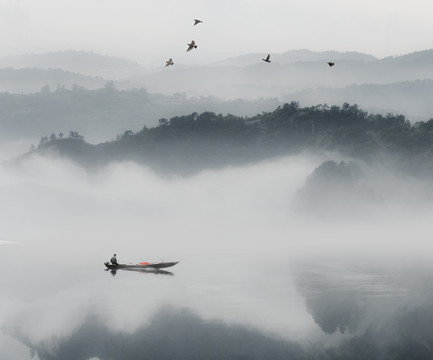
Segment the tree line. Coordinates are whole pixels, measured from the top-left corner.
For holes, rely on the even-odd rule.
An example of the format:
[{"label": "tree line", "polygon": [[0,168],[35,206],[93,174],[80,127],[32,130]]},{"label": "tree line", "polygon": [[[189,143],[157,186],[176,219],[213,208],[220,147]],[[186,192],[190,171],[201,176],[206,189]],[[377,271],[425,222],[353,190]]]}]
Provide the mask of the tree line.
[{"label": "tree line", "polygon": [[[345,104],[338,106],[319,105],[310,107],[300,107],[298,102],[290,102],[280,106],[272,112],[266,112],[250,117],[241,117],[230,114],[224,115],[211,112],[193,113],[186,115],[160,119],[157,126],[149,128],[145,126],[138,132],[127,130],[110,141],[96,145],[87,144],[87,148],[92,150],[87,154],[88,158],[75,159],[82,162],[104,163],[114,160],[134,160],[157,168],[164,167],[168,169],[176,170],[242,164],[271,157],[298,153],[304,151],[333,151],[355,158],[371,161],[383,155],[410,170],[433,174],[432,158],[433,150],[433,120],[410,123],[404,116],[392,114],[384,115],[367,113],[355,105]],[[85,144],[84,139],[71,137],[65,139],[49,136],[37,148],[42,150],[52,146],[62,149],[62,144],[67,140],[78,140]]]}]

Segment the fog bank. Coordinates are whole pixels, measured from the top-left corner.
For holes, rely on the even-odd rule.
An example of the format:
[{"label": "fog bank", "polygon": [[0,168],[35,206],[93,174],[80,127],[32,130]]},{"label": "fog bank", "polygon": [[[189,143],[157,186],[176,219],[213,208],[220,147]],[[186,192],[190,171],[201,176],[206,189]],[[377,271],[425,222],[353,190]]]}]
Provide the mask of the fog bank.
[{"label": "fog bank", "polygon": [[[324,332],[320,324],[320,306],[304,297],[317,289],[317,282],[299,281],[318,264],[336,264],[347,274],[352,266],[358,266],[357,274],[365,278],[365,268],[396,273],[415,264],[427,264],[431,259],[431,200],[421,197],[429,185],[420,180],[398,177],[392,171],[360,164],[364,183],[378,196],[364,201],[346,195],[344,186],[331,187],[330,182],[320,177],[312,188],[310,180],[319,166],[328,159],[343,160],[332,153],[321,156],[305,155],[281,158],[248,166],[204,171],[189,177],[160,178],[150,170],[132,163],[116,163],[92,174],[68,161],[34,156],[16,166],[0,168],[0,215],[3,220],[0,230],[2,257],[1,267],[9,274],[0,280],[0,285],[7,290],[1,297],[0,326],[34,344],[56,351],[60,339],[67,339],[85,324],[90,314],[96,315],[110,331],[131,334],[149,325],[162,306],[188,309],[205,321],[214,321],[245,326],[277,339],[333,343],[341,337]],[[158,261],[180,261],[169,276],[118,271],[114,276],[103,270],[103,264],[115,251],[121,262]],[[314,195],[315,201],[306,202],[300,195],[304,191]],[[407,289],[409,281],[390,291],[393,298],[398,288]],[[396,302],[395,308],[410,301],[404,296],[404,301]],[[374,302],[365,311],[378,308]]]}]

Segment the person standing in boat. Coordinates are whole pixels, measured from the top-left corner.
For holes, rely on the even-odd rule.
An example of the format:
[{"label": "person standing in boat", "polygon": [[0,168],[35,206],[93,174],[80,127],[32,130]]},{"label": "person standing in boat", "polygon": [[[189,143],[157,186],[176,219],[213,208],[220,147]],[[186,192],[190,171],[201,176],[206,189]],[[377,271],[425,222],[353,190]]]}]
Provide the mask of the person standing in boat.
[{"label": "person standing in boat", "polygon": [[118,265],[118,263],[117,259],[116,254],[114,254],[110,261],[113,265]]}]

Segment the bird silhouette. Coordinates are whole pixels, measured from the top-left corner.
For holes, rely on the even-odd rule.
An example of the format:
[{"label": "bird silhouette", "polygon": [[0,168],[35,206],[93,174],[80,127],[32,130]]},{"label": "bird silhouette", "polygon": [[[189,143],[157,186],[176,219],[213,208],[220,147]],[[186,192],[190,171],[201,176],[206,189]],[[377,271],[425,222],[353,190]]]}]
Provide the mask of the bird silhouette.
[{"label": "bird silhouette", "polygon": [[167,67],[171,65],[174,65],[174,63],[171,57],[170,59],[166,61],[166,63],[165,67]]},{"label": "bird silhouette", "polygon": [[327,63],[330,67],[334,66],[334,62],[329,62]]},{"label": "bird silhouette", "polygon": [[187,44],[188,46],[187,52],[193,49],[193,48],[197,48],[197,45],[196,45],[194,40],[192,40],[190,44]]},{"label": "bird silhouette", "polygon": [[266,58],[262,59],[264,61],[268,63],[272,62],[271,61],[270,58],[270,54],[268,54]]},{"label": "bird silhouette", "polygon": [[194,26],[200,23],[203,23],[203,21],[196,19],[194,19]]}]

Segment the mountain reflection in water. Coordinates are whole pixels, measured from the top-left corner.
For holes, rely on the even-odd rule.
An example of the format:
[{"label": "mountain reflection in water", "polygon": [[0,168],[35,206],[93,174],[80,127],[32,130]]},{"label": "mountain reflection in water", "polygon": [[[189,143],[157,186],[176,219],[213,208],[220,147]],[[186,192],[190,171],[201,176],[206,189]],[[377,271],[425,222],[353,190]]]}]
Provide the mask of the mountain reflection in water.
[{"label": "mountain reflection in water", "polygon": [[[114,315],[97,311],[90,312],[82,323],[61,339],[54,338],[36,342],[31,340],[17,329],[8,332],[28,347],[41,360],[86,360],[93,358],[102,360],[171,359],[318,359],[431,359],[433,355],[433,298],[432,286],[433,272],[431,268],[405,269],[396,270],[361,268],[344,264],[322,264],[313,262],[292,267],[294,284],[304,302],[306,309],[322,333],[312,333],[308,338],[291,340],[284,332],[277,333],[255,326],[203,316],[191,306],[177,305],[162,305],[155,310],[149,319],[131,331],[116,330],[105,317]],[[140,273],[174,275],[166,271],[155,270],[133,270]],[[164,282],[153,282],[153,287],[143,301],[163,286]],[[288,317],[291,309],[283,306],[280,310],[281,322]],[[145,285],[139,277],[134,277],[134,283]],[[280,269],[279,273],[284,281],[288,274]],[[237,272],[231,272],[231,276],[238,281]],[[269,311],[266,307],[255,309],[261,311]],[[116,280],[128,281],[126,276]],[[218,294],[214,292],[214,297],[220,302]],[[290,297],[285,301],[290,305]],[[278,286],[282,286],[283,282],[278,282]],[[268,278],[269,282],[277,280]]]},{"label": "mountain reflection in water", "polygon": [[318,343],[303,344],[264,334],[257,330],[237,325],[231,325],[216,321],[206,321],[185,310],[169,308],[162,309],[154,317],[150,325],[141,327],[131,334],[112,331],[96,317],[92,316],[67,339],[59,343],[54,351],[49,345],[43,343],[33,344],[21,340],[43,360],[85,360],[95,357],[102,360],[114,359],[118,360],[155,359],[305,359],[432,359],[433,331],[431,325],[433,318],[433,306],[429,305],[398,313],[395,317],[382,324],[378,322],[357,335],[343,339],[337,345],[328,346]]},{"label": "mountain reflection in water", "polygon": [[[421,195],[429,194],[430,183],[399,179],[398,173],[375,174],[372,186],[379,189],[386,202],[358,205],[352,196],[332,213],[333,195],[345,195],[330,190],[333,178],[307,190],[323,199],[324,212],[299,212],[292,205],[299,189],[303,189],[307,178],[325,159],[289,157],[246,167],[204,172],[190,178],[163,179],[135,164],[118,164],[91,175],[60,160],[36,158],[10,172],[4,169],[0,191],[1,239],[0,266],[3,275],[0,279],[0,359],[25,360],[23,352],[40,360],[218,359],[433,359],[433,268],[431,260],[431,203],[427,201],[420,206],[405,206],[406,201],[417,203]],[[182,262],[172,270],[175,276],[156,276],[162,273],[119,271],[114,276],[104,271],[103,261],[114,253],[137,264],[141,259],[178,259]],[[350,181],[336,184],[353,191]],[[373,166],[366,174],[365,180],[378,169]]]}]

